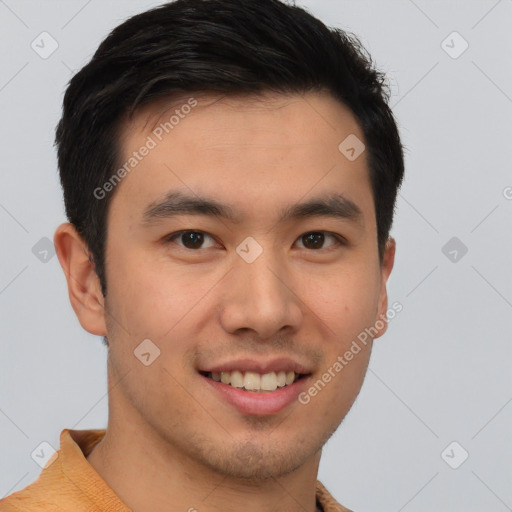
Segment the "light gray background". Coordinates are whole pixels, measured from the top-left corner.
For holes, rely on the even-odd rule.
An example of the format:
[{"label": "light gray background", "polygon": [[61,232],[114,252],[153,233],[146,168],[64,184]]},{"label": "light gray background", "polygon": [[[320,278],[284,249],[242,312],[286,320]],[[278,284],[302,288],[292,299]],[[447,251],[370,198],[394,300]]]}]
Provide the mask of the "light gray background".
[{"label": "light gray background", "polygon": [[[512,280],[511,261],[512,177],[510,157],[512,142],[512,1],[412,1],[310,0],[300,2],[327,23],[357,33],[391,81],[394,107],[406,148],[407,178],[400,195],[393,234],[398,244],[396,263],[389,288],[391,302],[400,301],[405,309],[391,322],[387,335],[376,342],[367,379],[351,413],[324,449],[319,478],[339,501],[356,511],[512,511],[512,397],[511,346]],[[56,226],[65,220],[53,146],[54,128],[59,116],[64,88],[73,73],[86,63],[107,32],[129,16],[160,3],[155,1],[30,1],[0,0],[0,128],[1,154],[0,222],[3,235],[0,271],[1,356],[0,361],[0,497],[27,486],[41,471],[30,455],[43,440],[58,448],[61,428],[105,428],[107,416],[105,350],[100,339],[82,331],[69,304],[65,280],[56,256],[44,255],[42,237],[52,238]],[[43,30],[49,32],[60,47],[44,60],[30,46]],[[441,44],[455,30],[470,46],[459,58],[451,58]],[[469,249],[454,262],[441,249],[454,236]],[[452,469],[440,455],[453,440],[461,445],[444,457],[455,465],[464,449],[470,456],[458,469]],[[464,48],[460,36],[450,36],[443,45],[454,54]]]}]

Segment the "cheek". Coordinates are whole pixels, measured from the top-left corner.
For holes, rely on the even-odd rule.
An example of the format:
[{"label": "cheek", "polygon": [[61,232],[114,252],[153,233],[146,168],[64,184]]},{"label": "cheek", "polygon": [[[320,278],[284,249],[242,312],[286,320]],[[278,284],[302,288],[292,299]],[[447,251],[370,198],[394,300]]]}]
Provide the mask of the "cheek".
[{"label": "cheek", "polygon": [[122,321],[129,325],[130,338],[163,340],[175,333],[197,326],[199,317],[203,316],[208,303],[207,297],[215,288],[216,284],[221,285],[222,273],[209,271],[200,271],[193,264],[188,271],[182,266],[177,266],[165,261],[147,261],[142,254],[138,259],[133,250],[131,258],[124,258],[122,264],[118,265],[112,273],[111,285],[109,291],[116,300],[118,307],[116,312]]},{"label": "cheek", "polygon": [[378,281],[371,269],[361,269],[353,268],[349,271],[341,270],[337,272],[332,272],[327,276],[317,277],[317,279],[309,279],[304,285],[303,296],[307,305],[328,329],[328,336],[336,339],[343,344],[357,336],[363,329],[374,323],[378,302]]},{"label": "cheek", "polygon": [[[360,391],[367,369],[370,353],[370,344],[365,345],[361,344],[356,353],[351,352],[350,344],[330,354],[326,359],[326,365],[300,396],[299,401],[307,407],[311,407],[310,414],[315,416],[320,424],[329,425],[333,428],[337,428],[340,422],[350,409]],[[351,354],[349,361],[346,357],[347,351]]]},{"label": "cheek", "polygon": [[316,395],[318,410],[328,419],[338,420],[348,411],[360,390],[367,368],[370,356],[372,342],[367,330],[375,321],[378,302],[378,280],[370,267],[360,268],[354,267],[349,271],[342,271],[334,278],[332,277],[321,286],[317,286],[308,290],[313,311],[321,318],[326,329],[322,340],[322,347],[325,352],[325,365],[318,379],[308,391]]}]

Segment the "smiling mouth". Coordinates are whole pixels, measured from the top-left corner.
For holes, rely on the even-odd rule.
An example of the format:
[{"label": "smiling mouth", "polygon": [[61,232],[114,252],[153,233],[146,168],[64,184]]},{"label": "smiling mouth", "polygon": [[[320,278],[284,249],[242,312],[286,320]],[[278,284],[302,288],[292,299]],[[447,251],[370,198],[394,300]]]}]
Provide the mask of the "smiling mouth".
[{"label": "smiling mouth", "polygon": [[208,378],[243,391],[261,393],[271,393],[291,385],[299,380],[308,376],[310,374],[299,374],[292,371],[287,372],[283,371],[277,372],[270,372],[265,374],[261,374],[249,371],[245,372],[235,370],[231,372],[207,372],[201,371],[200,374]]}]

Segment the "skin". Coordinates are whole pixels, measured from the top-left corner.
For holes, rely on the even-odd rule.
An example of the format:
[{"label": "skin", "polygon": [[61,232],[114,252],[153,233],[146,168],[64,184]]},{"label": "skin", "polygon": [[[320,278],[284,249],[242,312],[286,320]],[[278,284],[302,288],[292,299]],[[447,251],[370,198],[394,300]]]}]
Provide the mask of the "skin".
[{"label": "skin", "polygon": [[[67,278],[71,303],[84,330],[108,338],[109,420],[105,436],[88,457],[89,462],[132,511],[189,510],[192,506],[200,512],[227,511],[315,511],[315,484],[323,445],[339,426],[360,391],[371,353],[371,341],[306,405],[295,402],[276,415],[245,415],[209,390],[196,369],[233,359],[289,356],[309,365],[312,384],[347,350],[360,332],[376,323],[388,309],[386,283],[393,266],[395,245],[390,238],[381,262],[378,255],[376,219],[365,153],[351,163],[337,148],[350,133],[365,140],[352,113],[326,93],[285,96],[269,93],[250,97],[195,96],[200,103],[118,185],[109,210],[106,256],[107,295],[104,299],[84,242],[68,222],[59,226],[54,239],[60,261]],[[235,222],[198,215],[183,215],[144,226],[142,212],[172,189],[205,196],[229,205],[240,218]],[[284,206],[338,191],[357,205],[363,214],[357,221],[327,217],[314,217],[278,223],[278,213]],[[127,156],[144,144],[168,106],[160,102],[145,107],[123,125],[123,151]],[[145,366],[132,354],[143,339],[151,339],[162,353],[151,365]],[[187,229],[206,233],[202,249],[189,249],[181,238],[165,242],[166,235]],[[263,253],[250,265],[235,252],[238,245],[250,235],[263,247]],[[312,231],[325,231],[324,247],[314,250],[302,236]],[[347,242],[339,246],[329,233],[340,234]],[[375,337],[385,333],[385,324]]]}]

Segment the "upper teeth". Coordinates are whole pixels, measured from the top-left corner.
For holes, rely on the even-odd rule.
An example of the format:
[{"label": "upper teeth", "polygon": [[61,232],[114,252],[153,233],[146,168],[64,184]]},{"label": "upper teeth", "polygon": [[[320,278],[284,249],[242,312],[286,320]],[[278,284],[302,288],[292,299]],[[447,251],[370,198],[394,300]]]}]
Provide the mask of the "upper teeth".
[{"label": "upper teeth", "polygon": [[244,388],[251,391],[273,391],[280,387],[294,383],[296,375],[294,371],[284,372],[286,371],[272,372],[262,374],[248,371],[244,373],[240,371],[236,370],[231,372],[212,372],[211,377],[215,380],[239,388]]}]

